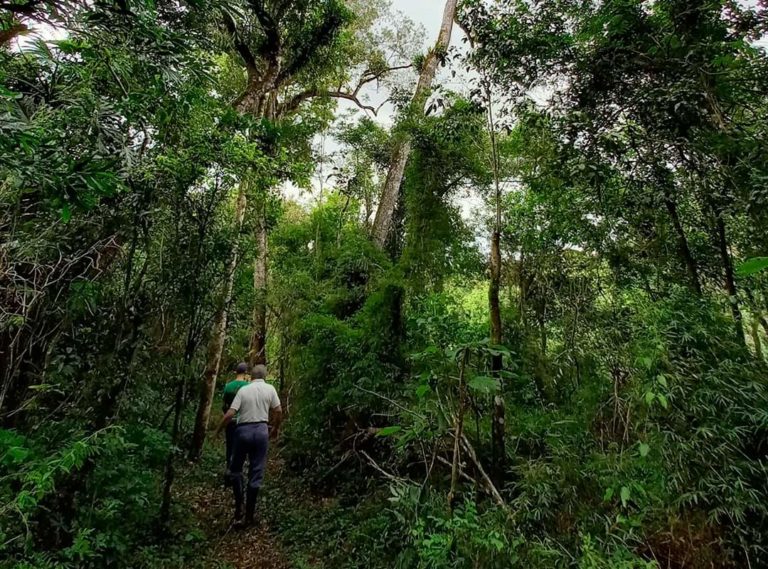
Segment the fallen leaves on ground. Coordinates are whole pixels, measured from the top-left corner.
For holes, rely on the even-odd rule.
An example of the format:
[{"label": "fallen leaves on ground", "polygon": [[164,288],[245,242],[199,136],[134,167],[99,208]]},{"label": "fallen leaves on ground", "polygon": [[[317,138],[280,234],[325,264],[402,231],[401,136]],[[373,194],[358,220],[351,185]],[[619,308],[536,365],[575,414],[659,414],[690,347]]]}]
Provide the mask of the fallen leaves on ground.
[{"label": "fallen leaves on ground", "polygon": [[[236,569],[291,569],[277,538],[270,530],[266,522],[257,514],[258,521],[254,526],[246,529],[237,529],[232,526],[233,502],[231,490],[223,486],[221,472],[212,472],[210,477],[199,479],[193,484],[179,485],[177,496],[190,510],[190,514],[197,520],[196,524],[208,538],[211,544],[208,557],[204,564],[205,567],[230,567]],[[271,456],[265,485],[275,477],[275,473],[280,467],[279,461]],[[259,508],[263,508],[265,504],[263,498],[259,500]]]}]

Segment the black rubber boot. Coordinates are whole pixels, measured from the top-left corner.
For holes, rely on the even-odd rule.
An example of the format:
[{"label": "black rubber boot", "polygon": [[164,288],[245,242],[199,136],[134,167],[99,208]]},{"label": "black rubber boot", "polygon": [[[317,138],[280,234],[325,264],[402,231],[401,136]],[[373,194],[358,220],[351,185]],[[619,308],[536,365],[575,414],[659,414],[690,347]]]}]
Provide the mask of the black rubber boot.
[{"label": "black rubber boot", "polygon": [[237,479],[231,479],[231,484],[232,486],[235,504],[235,509],[234,518],[236,522],[242,518],[243,508],[243,488],[242,481]]},{"label": "black rubber boot", "polygon": [[245,512],[245,518],[244,523],[246,526],[250,526],[254,524],[254,518],[256,510],[257,500],[260,488],[247,488]]}]

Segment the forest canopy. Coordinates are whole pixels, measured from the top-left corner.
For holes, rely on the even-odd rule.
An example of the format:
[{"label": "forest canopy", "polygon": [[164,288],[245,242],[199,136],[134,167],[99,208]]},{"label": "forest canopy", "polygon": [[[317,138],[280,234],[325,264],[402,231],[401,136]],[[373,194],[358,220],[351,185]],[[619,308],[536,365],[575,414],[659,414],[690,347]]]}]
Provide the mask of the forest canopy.
[{"label": "forest canopy", "polygon": [[[350,0],[97,0],[0,0],[0,567],[24,569],[220,567],[309,568],[755,568],[768,566],[768,362],[768,12],[763,3],[732,0],[446,0],[431,15],[438,36],[430,38],[401,2]],[[258,528],[233,534],[221,482],[225,450],[213,431],[220,418],[222,391],[239,362],[265,366],[283,404],[284,426],[272,444]]]}]

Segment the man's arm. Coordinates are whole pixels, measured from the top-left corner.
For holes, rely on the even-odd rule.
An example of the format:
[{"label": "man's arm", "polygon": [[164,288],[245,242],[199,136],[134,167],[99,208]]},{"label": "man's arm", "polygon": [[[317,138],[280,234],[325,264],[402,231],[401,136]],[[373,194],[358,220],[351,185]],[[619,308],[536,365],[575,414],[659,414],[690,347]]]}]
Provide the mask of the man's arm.
[{"label": "man's arm", "polygon": [[230,408],[223,416],[221,421],[216,429],[215,433],[218,437],[219,434],[234,417],[236,413],[236,409]]},{"label": "man's arm", "polygon": [[276,438],[278,436],[283,417],[282,413],[282,409],[280,405],[271,409],[270,410],[270,415],[269,424],[271,428],[271,433],[272,438]]},{"label": "man's arm", "polygon": [[229,408],[225,413],[219,425],[216,430],[216,434],[217,436],[234,417],[239,410],[242,402],[242,396],[241,391],[238,391],[233,400]]}]

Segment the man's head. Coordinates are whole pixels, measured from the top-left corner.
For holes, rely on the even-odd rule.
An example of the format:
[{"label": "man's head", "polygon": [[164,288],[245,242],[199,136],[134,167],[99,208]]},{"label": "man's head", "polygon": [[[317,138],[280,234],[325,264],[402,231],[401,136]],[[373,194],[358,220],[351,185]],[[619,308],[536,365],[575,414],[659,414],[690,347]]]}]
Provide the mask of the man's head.
[{"label": "man's head", "polygon": [[267,369],[265,365],[255,365],[251,372],[251,379],[266,379],[267,375]]},{"label": "man's head", "polygon": [[235,369],[236,374],[241,375],[247,374],[248,372],[248,367],[247,363],[243,362],[239,362],[241,363],[238,363]]}]

